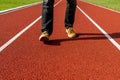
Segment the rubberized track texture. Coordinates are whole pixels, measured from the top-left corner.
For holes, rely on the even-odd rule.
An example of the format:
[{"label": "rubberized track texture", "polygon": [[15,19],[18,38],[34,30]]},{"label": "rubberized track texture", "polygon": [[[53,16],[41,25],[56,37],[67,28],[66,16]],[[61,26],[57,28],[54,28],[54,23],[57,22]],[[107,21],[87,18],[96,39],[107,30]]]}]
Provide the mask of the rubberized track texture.
[{"label": "rubberized track texture", "polygon": [[[40,31],[41,27],[41,4],[36,5],[26,8],[14,11],[6,14],[0,15],[0,48],[8,41],[25,28],[27,27],[25,26],[30,26],[29,28],[18,37],[11,43],[0,52],[0,80],[119,80],[120,78],[120,52],[119,48],[120,40],[119,34],[120,36],[120,28],[119,30],[120,22],[119,24],[120,18],[120,14],[109,10],[98,7],[82,1],[77,1],[76,17],[75,18],[74,28],[78,35],[79,35],[78,38],[74,39],[69,39],[65,31],[64,22],[65,10],[66,4],[66,0],[56,0],[54,4],[58,3],[57,4],[54,9],[54,29],[53,33],[50,38],[50,40],[47,44],[41,43],[38,39],[41,33]],[[114,42],[111,42],[109,38],[112,38],[118,45],[119,46],[115,46]],[[109,34],[109,37],[105,36]],[[84,13],[81,11],[83,9]],[[104,31],[106,32],[104,35]],[[100,29],[101,27],[102,31]],[[84,15],[86,14],[87,16]]]}]

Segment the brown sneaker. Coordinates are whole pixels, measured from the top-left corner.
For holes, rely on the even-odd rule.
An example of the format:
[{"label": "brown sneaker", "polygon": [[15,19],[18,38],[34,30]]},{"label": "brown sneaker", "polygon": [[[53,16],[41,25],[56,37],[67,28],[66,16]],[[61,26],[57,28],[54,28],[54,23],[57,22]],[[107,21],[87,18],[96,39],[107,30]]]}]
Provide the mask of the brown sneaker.
[{"label": "brown sneaker", "polygon": [[69,38],[75,38],[76,37],[76,33],[74,31],[72,27],[71,27],[67,29],[66,30],[67,34]]},{"label": "brown sneaker", "polygon": [[49,40],[49,33],[47,31],[43,31],[45,32],[42,32],[41,37],[40,35],[39,40],[44,42]]}]

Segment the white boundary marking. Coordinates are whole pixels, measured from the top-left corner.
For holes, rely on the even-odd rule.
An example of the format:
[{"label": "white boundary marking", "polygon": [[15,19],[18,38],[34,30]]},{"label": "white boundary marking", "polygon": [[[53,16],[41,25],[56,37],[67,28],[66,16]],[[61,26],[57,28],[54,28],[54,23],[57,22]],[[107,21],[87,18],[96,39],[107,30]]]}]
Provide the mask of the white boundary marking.
[{"label": "white boundary marking", "polygon": [[[43,17],[41,16],[39,17],[35,20],[22,30],[18,33],[12,38],[0,47],[0,52],[1,52],[8,46],[13,42],[25,32],[31,27],[38,21]],[[62,0],[61,0],[57,2],[54,6],[54,7],[58,5]]]},{"label": "white boundary marking", "polygon": [[0,47],[0,52],[8,46],[13,42],[19,37],[26,31],[31,27],[39,20],[43,17],[41,16],[39,17],[33,22],[26,27],[18,33],[12,38],[10,40]]},{"label": "white boundary marking", "polygon": [[59,0],[54,6],[55,7],[63,0]]},{"label": "white boundary marking", "polygon": [[120,46],[111,36],[107,34],[108,33],[104,31],[101,27],[102,26],[100,26],[90,17],[77,5],[77,7],[87,18],[89,20],[93,23],[96,27],[97,28],[104,34],[113,45],[120,51]]},{"label": "white boundary marking", "polygon": [[113,12],[120,13],[120,11],[115,10],[105,7],[92,3],[80,0],[82,2],[87,3],[91,5],[92,5],[105,9]]},{"label": "white boundary marking", "polygon": [[17,8],[12,8],[0,11],[0,15],[6,14],[17,10],[25,8],[36,5],[43,3],[41,2],[38,2],[34,3],[22,6],[16,7]]}]

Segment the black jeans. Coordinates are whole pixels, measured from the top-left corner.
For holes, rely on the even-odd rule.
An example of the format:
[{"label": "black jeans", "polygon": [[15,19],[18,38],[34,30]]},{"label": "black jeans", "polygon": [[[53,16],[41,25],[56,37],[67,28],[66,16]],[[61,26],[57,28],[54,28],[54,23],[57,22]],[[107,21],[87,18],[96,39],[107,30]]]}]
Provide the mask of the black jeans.
[{"label": "black jeans", "polygon": [[[47,31],[48,31],[48,32],[51,36],[53,29],[53,16],[54,4],[54,0],[43,0],[42,11],[42,32]],[[65,26],[66,28],[73,27],[74,20],[76,8],[76,0],[67,0],[67,4],[65,16]]]}]

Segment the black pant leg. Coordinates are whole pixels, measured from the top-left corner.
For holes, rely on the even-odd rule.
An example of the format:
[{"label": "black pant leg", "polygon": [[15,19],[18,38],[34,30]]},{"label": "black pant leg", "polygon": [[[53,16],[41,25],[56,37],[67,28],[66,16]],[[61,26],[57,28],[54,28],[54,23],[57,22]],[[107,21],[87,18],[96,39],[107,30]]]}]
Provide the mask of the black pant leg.
[{"label": "black pant leg", "polygon": [[43,0],[42,11],[42,32],[47,31],[48,31],[48,32],[51,36],[53,29],[53,12],[54,4],[54,0]]},{"label": "black pant leg", "polygon": [[75,16],[76,6],[76,0],[67,0],[67,4],[65,16],[65,26],[66,28],[73,27],[74,20]]}]

